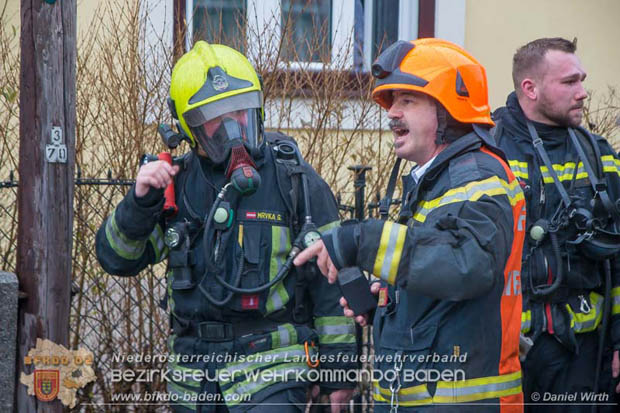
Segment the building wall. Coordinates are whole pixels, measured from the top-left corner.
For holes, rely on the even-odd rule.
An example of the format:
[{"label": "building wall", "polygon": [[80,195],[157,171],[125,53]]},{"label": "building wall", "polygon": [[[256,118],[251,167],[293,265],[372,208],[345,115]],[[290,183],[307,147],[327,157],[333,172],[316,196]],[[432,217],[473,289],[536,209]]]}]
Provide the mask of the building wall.
[{"label": "building wall", "polygon": [[507,94],[513,90],[511,74],[512,57],[517,48],[532,40],[542,37],[564,37],[570,40],[577,36],[578,42],[577,53],[588,75],[585,84],[586,89],[594,92],[595,98],[606,93],[609,85],[620,89],[620,46],[620,0],[599,0],[595,1],[577,0],[522,0],[518,1],[500,0],[467,0],[466,13],[465,46],[486,68],[489,81],[491,106],[495,108],[504,104]]},{"label": "building wall", "polygon": [[[492,108],[503,105],[507,94],[513,89],[511,77],[511,64],[512,56],[518,47],[538,37],[561,36],[570,39],[578,37],[578,53],[588,74],[585,87],[594,93],[595,105],[607,92],[609,86],[620,89],[620,79],[617,74],[620,69],[620,47],[616,46],[620,40],[620,25],[617,20],[620,15],[620,0],[598,0],[593,2],[584,0],[436,0],[436,34],[461,44],[482,62],[487,69],[490,91],[490,101]],[[97,8],[105,0],[78,0],[78,33],[84,33],[91,23]],[[6,15],[13,17],[8,20],[19,29],[19,0],[7,0]],[[158,10],[152,15],[166,16],[165,20],[171,21],[169,6],[173,0],[144,0],[144,4],[167,4],[167,11]]]}]

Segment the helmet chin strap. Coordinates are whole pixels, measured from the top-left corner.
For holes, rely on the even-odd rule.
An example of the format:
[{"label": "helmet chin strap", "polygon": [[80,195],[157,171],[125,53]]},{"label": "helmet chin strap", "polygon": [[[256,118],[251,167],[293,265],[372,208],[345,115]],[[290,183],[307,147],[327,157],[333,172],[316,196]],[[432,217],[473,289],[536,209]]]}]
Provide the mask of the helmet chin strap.
[{"label": "helmet chin strap", "polygon": [[436,138],[435,142],[437,146],[446,143],[445,137],[447,128],[447,113],[443,106],[437,102],[435,103],[436,109],[438,126],[437,124]]},{"label": "helmet chin strap", "polygon": [[435,145],[450,144],[462,136],[472,131],[473,129],[473,124],[461,123],[454,119],[446,109],[438,102],[436,102],[437,123],[438,122]]}]

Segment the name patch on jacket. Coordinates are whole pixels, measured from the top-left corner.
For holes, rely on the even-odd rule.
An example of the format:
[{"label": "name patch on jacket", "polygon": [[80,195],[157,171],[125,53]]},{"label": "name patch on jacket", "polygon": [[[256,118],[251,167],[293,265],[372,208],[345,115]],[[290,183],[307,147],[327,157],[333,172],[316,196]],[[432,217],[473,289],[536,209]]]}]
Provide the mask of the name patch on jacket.
[{"label": "name patch on jacket", "polygon": [[243,221],[249,222],[256,221],[267,222],[281,224],[285,223],[285,213],[277,211],[253,210],[240,210],[238,214],[238,220]]}]

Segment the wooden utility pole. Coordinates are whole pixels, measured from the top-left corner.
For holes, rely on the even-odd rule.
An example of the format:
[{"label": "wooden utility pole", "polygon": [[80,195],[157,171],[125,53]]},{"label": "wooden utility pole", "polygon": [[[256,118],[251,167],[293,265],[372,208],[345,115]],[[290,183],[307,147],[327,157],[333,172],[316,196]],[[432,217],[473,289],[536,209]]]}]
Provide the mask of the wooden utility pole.
[{"label": "wooden utility pole", "polygon": [[[75,151],[76,0],[21,0],[21,64],[20,87],[20,146],[18,202],[19,220],[17,254],[17,272],[20,289],[28,295],[21,303],[19,312],[18,375],[22,372],[31,373],[32,366],[24,367],[24,357],[35,344],[37,338],[45,338],[68,347],[70,299]],[[39,402],[35,397],[27,395],[25,386],[18,382],[16,412],[63,412],[63,407],[58,399],[51,402]]]}]

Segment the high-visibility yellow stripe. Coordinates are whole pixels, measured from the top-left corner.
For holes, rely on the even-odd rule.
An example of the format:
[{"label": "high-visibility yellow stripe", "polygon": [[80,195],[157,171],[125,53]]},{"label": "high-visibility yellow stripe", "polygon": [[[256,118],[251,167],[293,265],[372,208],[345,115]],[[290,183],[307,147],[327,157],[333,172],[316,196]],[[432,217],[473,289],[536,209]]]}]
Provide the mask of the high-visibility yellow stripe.
[{"label": "high-visibility yellow stripe", "polygon": [[516,160],[509,160],[509,165],[513,173],[516,177],[524,179],[529,179],[528,166],[527,162],[523,162]]},{"label": "high-visibility yellow stripe", "polygon": [[395,249],[394,248],[393,257],[390,266],[388,279],[388,283],[394,285],[404,245],[406,235],[407,227],[403,225],[398,225],[398,232]]},{"label": "high-visibility yellow stripe", "polygon": [[601,295],[591,291],[589,296],[590,300],[590,311],[587,313],[583,313],[578,309],[574,309],[568,304],[566,304],[566,308],[570,315],[571,319],[571,328],[573,328],[576,333],[581,333],[593,331],[599,326],[602,320],[603,304],[604,299]]},{"label": "high-visibility yellow stripe", "polygon": [[162,261],[166,257],[168,253],[168,249],[164,242],[164,235],[161,226],[157,224],[149,237],[149,242],[151,243],[153,250],[155,254],[155,263]]},{"label": "high-visibility yellow stripe", "polygon": [[[399,406],[407,407],[408,406],[413,406],[428,405],[432,403],[432,398],[428,392],[427,385],[422,383],[421,385],[405,388],[401,388],[397,394]],[[378,402],[390,403],[391,399],[391,390],[383,388],[379,386],[378,382],[374,381],[373,384],[374,390],[373,395],[373,399]]]},{"label": "high-visibility yellow stripe", "polygon": [[531,310],[526,310],[528,311],[522,312],[521,321],[521,332],[525,334],[529,332],[531,328]]},{"label": "high-visibility yellow stripe", "polygon": [[446,403],[465,402],[496,398],[517,394],[522,392],[521,381],[521,371],[508,374],[458,381],[453,381],[449,382],[439,381],[433,399],[433,403]]},{"label": "high-visibility yellow stripe", "polygon": [[383,264],[383,258],[388,247],[389,238],[392,226],[395,224],[390,221],[385,221],[382,232],[378,252],[377,250],[377,255],[373,269],[373,274],[377,275],[381,273],[381,269]]},{"label": "high-visibility yellow stripe", "polygon": [[238,242],[239,246],[243,247],[243,231],[244,229],[243,224],[241,224],[239,225],[238,236]]},{"label": "high-visibility yellow stripe", "polygon": [[373,270],[373,274],[383,279],[394,286],[405,240],[407,228],[405,225],[397,224],[388,221],[384,225],[381,236],[380,243],[377,253]]},{"label": "high-visibility yellow stripe", "polygon": [[331,222],[321,226],[317,229],[321,234],[328,231],[329,230],[336,227],[339,227],[341,223],[340,221],[333,221]]},{"label": "high-visibility yellow stripe", "polygon": [[[491,399],[518,394],[522,392],[521,378],[522,379],[521,371],[502,375],[465,380],[447,381],[438,381],[434,397],[430,396],[426,384],[401,389],[397,394],[399,406],[410,406],[451,403],[459,403]],[[392,394],[391,390],[381,387],[376,381],[372,383],[374,388],[373,399],[378,402],[390,403]]]},{"label": "high-visibility yellow stripe", "polygon": [[[558,177],[561,182],[566,181],[572,180],[575,174],[575,168],[577,168],[577,174],[575,179],[584,179],[588,177],[588,175],[584,168],[583,162],[579,162],[577,166],[574,162],[568,162],[564,164],[553,164],[552,166]],[[553,183],[553,178],[549,172],[548,168],[545,166],[541,166],[540,168],[543,178],[543,183]]]},{"label": "high-visibility yellow stripe", "polygon": [[620,314],[620,287],[615,287],[611,290],[612,308],[612,315],[615,315]]},{"label": "high-visibility yellow stripe", "polygon": [[454,203],[469,201],[477,201],[483,196],[495,196],[506,195],[513,207],[516,203],[524,199],[523,193],[517,180],[513,180],[510,184],[496,176],[494,176],[483,180],[471,182],[461,187],[451,189],[439,197],[432,200],[420,202],[416,211],[413,217],[416,221],[424,222],[428,214],[433,210],[440,207]]},{"label": "high-visibility yellow stripe", "polygon": [[[575,162],[568,162],[564,164],[553,164],[552,166],[558,177],[561,182],[565,181],[569,181],[573,179],[587,179],[588,175],[581,161],[576,166]],[[620,160],[613,155],[603,155],[601,159],[604,173],[620,174]],[[524,179],[529,179],[528,164],[529,163],[517,160],[509,160],[509,164],[515,176]],[[549,184],[553,183],[553,178],[550,174],[547,167],[543,165],[540,168],[544,183]],[[577,175],[574,177],[575,168],[577,168]]]},{"label": "high-visibility yellow stripe", "polygon": [[620,175],[620,160],[616,158],[612,155],[605,155],[601,157],[601,158],[603,165],[603,172],[610,173],[616,173]]}]

